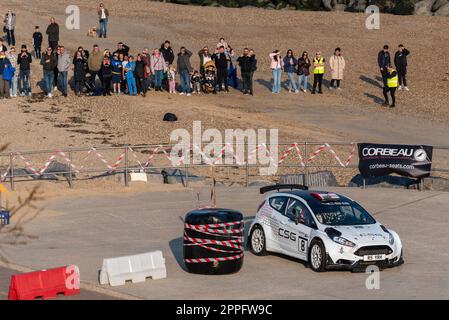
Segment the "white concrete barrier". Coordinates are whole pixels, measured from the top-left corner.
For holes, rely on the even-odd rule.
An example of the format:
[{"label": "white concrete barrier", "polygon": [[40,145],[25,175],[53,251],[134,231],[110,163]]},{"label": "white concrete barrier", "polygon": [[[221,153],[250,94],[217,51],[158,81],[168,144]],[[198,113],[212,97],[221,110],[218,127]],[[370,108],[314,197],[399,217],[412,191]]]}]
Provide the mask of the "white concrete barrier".
[{"label": "white concrete barrier", "polygon": [[109,284],[112,286],[124,285],[128,281],[132,281],[132,283],[145,282],[146,278],[151,277],[153,280],[166,278],[167,274],[166,273],[165,259],[164,259],[161,251],[157,251],[153,252],[145,253],[137,255],[104,259],[102,268],[100,272],[100,284]]}]

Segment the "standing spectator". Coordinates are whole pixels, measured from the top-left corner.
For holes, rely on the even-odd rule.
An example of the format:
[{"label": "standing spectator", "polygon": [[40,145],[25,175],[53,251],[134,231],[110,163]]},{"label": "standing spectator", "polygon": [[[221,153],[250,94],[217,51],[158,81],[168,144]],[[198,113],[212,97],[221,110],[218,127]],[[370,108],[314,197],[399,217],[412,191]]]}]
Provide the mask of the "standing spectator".
[{"label": "standing spectator", "polygon": [[224,38],[222,36],[216,46],[217,50],[218,49],[223,46],[227,52],[228,46],[228,45]]},{"label": "standing spectator", "polygon": [[112,71],[112,79],[113,89],[114,93],[119,94],[121,93],[121,87],[120,87],[122,76],[122,63],[119,59],[119,57],[118,53],[114,53],[113,56],[111,63]]},{"label": "standing spectator", "polygon": [[301,90],[301,85],[303,85],[303,91],[307,93],[308,82],[308,78],[310,74],[310,70],[311,62],[306,51],[304,51],[302,55],[298,60],[298,66],[297,70],[298,76],[298,90]]},{"label": "standing spectator", "polygon": [[118,53],[118,55],[123,54],[123,56],[128,56],[130,48],[125,44],[122,43],[124,42],[119,42],[117,45],[117,50],[113,53]]},{"label": "standing spectator", "polygon": [[20,68],[19,76],[20,80],[20,95],[21,97],[25,96],[25,91],[30,97],[32,96],[31,87],[31,83],[30,78],[31,70],[32,56],[28,51],[26,45],[21,45],[21,51],[18,57],[17,63]]},{"label": "standing spectator", "polygon": [[175,56],[172,47],[171,49],[171,44],[169,40],[166,40],[161,46],[160,51],[162,54],[166,63],[170,64],[169,65],[173,64]]},{"label": "standing spectator", "polygon": [[14,32],[16,24],[16,14],[14,13],[10,10],[9,9],[5,16],[4,21],[4,29],[7,35],[7,41],[9,46],[15,46],[15,37]]},{"label": "standing spectator", "polygon": [[32,36],[32,41],[34,49],[36,59],[41,59],[41,49],[43,38],[43,36],[41,32],[40,31],[39,26],[37,26],[36,25],[35,30]]},{"label": "standing spectator", "polygon": [[16,52],[15,47],[11,47],[6,56],[10,62],[12,67],[14,68],[14,72],[12,75],[12,79],[11,79],[9,84],[10,88],[10,96],[13,97],[17,97],[18,87],[18,56]]},{"label": "standing spectator", "polygon": [[272,93],[276,94],[280,93],[281,89],[281,74],[283,65],[283,61],[281,57],[281,52],[278,50],[276,50],[269,54],[270,60],[271,58],[270,67],[272,71],[273,79]]},{"label": "standing spectator", "polygon": [[252,84],[252,74],[254,71],[254,62],[255,56],[250,55],[250,50],[247,48],[245,48],[242,56],[238,57],[237,61],[239,64],[241,73],[242,81],[242,92],[246,95],[250,94],[253,95]]},{"label": "standing spectator", "polygon": [[96,44],[95,44],[92,51],[89,55],[87,60],[87,64],[89,72],[91,76],[91,79],[94,85],[97,77],[97,75],[101,83],[101,81],[100,72],[103,61],[104,55],[100,50],[98,45]]},{"label": "standing spectator", "polygon": [[141,54],[138,54],[137,57],[135,65],[135,71],[134,73],[136,81],[137,87],[137,93],[144,97],[146,96],[147,89],[145,85],[145,64],[144,62]]},{"label": "standing spectator", "polygon": [[384,87],[387,87],[388,69],[388,68],[391,64],[391,59],[389,51],[389,47],[388,45],[384,45],[383,50],[381,50],[378,54],[378,66],[379,66],[382,77]]},{"label": "standing spectator", "polygon": [[250,80],[251,90],[250,94],[252,95],[252,89],[254,73],[257,71],[257,59],[253,49],[250,49],[249,52],[249,54],[252,58],[252,64],[250,76]]},{"label": "standing spectator", "polygon": [[81,96],[84,83],[86,76],[86,61],[84,56],[83,55],[82,51],[77,51],[73,60],[74,70],[75,93],[77,96]]},{"label": "standing spectator", "polygon": [[[62,93],[64,97],[67,97],[68,91],[68,72],[70,68],[71,64],[71,62],[69,54],[65,51],[65,47],[63,46],[59,46],[58,55],[57,65],[58,73],[58,86]],[[81,52],[80,55],[82,55]]]},{"label": "standing spectator", "polygon": [[102,37],[106,38],[107,36],[107,26],[109,17],[109,13],[108,9],[106,9],[103,3],[100,3],[98,11],[99,25],[99,35],[100,39]]},{"label": "standing spectator", "polygon": [[0,98],[10,98],[10,93],[9,82],[12,77],[12,66],[9,60],[6,56],[6,52],[0,52]]},{"label": "standing spectator", "polygon": [[48,37],[48,42],[50,47],[54,50],[58,47],[59,37],[59,26],[56,22],[55,18],[53,17],[50,19],[50,23],[47,28],[46,33]]},{"label": "standing spectator", "polygon": [[199,69],[202,76],[204,76],[204,65],[208,62],[212,60],[212,56],[210,52],[209,53],[209,48],[206,46],[202,48],[204,49],[199,50],[198,54],[200,59],[200,67]]},{"label": "standing spectator", "polygon": [[149,90],[150,86],[151,66],[151,55],[149,54],[149,50],[148,48],[144,48],[142,52],[142,59],[144,63],[145,68],[144,69],[144,85],[147,91]]},{"label": "standing spectator", "polygon": [[124,68],[126,78],[127,82],[129,95],[133,96],[137,96],[136,80],[134,75],[136,64],[132,55],[130,55],[128,59],[128,62]]},{"label": "standing spectator", "polygon": [[228,85],[229,85],[235,89],[239,88],[238,87],[237,70],[237,54],[236,54],[234,49],[229,46],[228,47],[229,66],[228,71]]},{"label": "standing spectator", "polygon": [[407,86],[406,76],[407,72],[407,57],[410,53],[411,52],[407,49],[401,44],[398,47],[398,51],[395,53],[394,62],[397,72],[399,81],[399,85],[398,90],[402,90],[402,85],[404,89],[404,90],[409,91],[409,89]]},{"label": "standing spectator", "polygon": [[111,95],[111,89],[112,71],[111,60],[105,55],[103,59],[102,66],[101,65],[102,82],[103,92],[103,96],[110,95]]},{"label": "standing spectator", "polygon": [[121,91],[127,94],[129,93],[128,88],[128,86],[126,76],[126,68],[129,61],[129,59],[128,55],[119,54],[119,60],[121,61],[122,65],[122,74],[121,87]]},{"label": "standing spectator", "polygon": [[161,53],[158,49],[154,49],[153,53],[150,60],[151,66],[151,71],[155,76],[155,91],[162,91],[162,80],[163,74],[166,68],[166,64],[163,56]]},{"label": "standing spectator", "polygon": [[51,47],[48,47],[44,53],[41,58],[40,64],[42,65],[43,69],[43,73],[45,88],[45,93],[48,98],[52,98],[52,92],[54,77],[54,71],[55,65],[57,68],[57,56],[51,51],[53,51]]},{"label": "standing spectator", "polygon": [[181,83],[181,90],[180,94],[183,95],[191,96],[190,79],[190,74],[193,70],[191,65],[190,60],[192,53],[184,47],[182,47],[181,46],[179,54],[178,52],[177,67],[177,71],[180,77]]},{"label": "standing spectator", "polygon": [[390,93],[392,98],[392,104],[389,106],[394,109],[396,100],[395,99],[395,93],[396,89],[398,86],[398,75],[395,69],[390,65],[387,69],[387,84],[383,89],[383,93],[385,100],[385,101],[382,106],[388,106],[389,102],[388,93]]},{"label": "standing spectator", "polygon": [[343,56],[341,54],[341,50],[338,46],[334,51],[334,52],[333,56],[329,59],[329,63],[331,70],[331,80],[329,89],[332,90],[335,88],[335,82],[336,84],[336,88],[341,91],[340,83],[341,85],[341,80],[343,80],[343,75],[345,67],[345,60]]},{"label": "standing spectator", "polygon": [[289,82],[289,92],[292,92],[292,89],[295,93],[299,93],[297,86],[295,78],[295,70],[297,66],[298,62],[296,58],[294,56],[293,52],[290,48],[283,60],[284,66],[284,72],[286,72],[288,76]]},{"label": "standing spectator", "polygon": [[321,52],[316,52],[315,58],[313,59],[314,73],[314,79],[312,91],[312,95],[316,93],[317,84],[318,86],[318,93],[320,94],[324,93],[322,91],[322,84],[325,71],[325,60],[323,56],[322,58]]},{"label": "standing spectator", "polygon": [[225,48],[226,47],[222,46],[217,50],[217,52],[212,55],[212,60],[214,61],[217,71],[217,81],[218,91],[223,91],[223,87],[226,92],[229,92],[228,85],[228,65],[229,59],[225,53]]},{"label": "standing spectator", "polygon": [[172,94],[176,94],[176,70],[173,65],[169,65],[169,70],[168,68],[167,76],[169,83],[169,93]]}]

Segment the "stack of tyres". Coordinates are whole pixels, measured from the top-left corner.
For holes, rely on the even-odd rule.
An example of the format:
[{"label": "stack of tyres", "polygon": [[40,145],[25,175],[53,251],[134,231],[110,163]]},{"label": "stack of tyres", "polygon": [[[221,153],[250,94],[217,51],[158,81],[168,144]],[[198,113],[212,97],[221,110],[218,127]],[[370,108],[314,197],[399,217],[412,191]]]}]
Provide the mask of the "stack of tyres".
[{"label": "stack of tyres", "polygon": [[184,259],[187,270],[192,273],[201,274],[228,274],[238,272],[241,268],[243,264],[244,252],[244,240],[243,236],[244,231],[243,216],[240,212],[228,209],[213,208],[209,209],[202,209],[191,211],[185,216],[184,235]]}]

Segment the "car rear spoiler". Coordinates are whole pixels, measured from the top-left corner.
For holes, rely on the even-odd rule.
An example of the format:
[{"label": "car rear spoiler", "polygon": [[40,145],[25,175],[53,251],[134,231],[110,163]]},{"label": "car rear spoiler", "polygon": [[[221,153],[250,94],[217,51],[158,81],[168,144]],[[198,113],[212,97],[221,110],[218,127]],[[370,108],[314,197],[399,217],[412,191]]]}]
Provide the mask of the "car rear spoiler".
[{"label": "car rear spoiler", "polygon": [[267,192],[275,190],[279,191],[283,189],[293,190],[296,189],[303,190],[307,190],[309,189],[308,186],[295,184],[277,184],[279,185],[274,185],[262,187],[260,189],[260,194],[263,194]]}]

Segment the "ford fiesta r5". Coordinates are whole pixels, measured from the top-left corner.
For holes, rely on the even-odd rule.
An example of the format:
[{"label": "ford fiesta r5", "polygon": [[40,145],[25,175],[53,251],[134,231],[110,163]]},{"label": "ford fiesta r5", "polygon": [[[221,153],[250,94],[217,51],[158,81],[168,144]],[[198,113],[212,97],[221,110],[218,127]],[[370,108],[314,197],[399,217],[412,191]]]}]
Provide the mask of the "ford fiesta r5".
[{"label": "ford fiesta r5", "polygon": [[[273,251],[306,261],[313,270],[319,272],[331,269],[346,269],[356,271],[364,271],[368,265],[375,265],[381,268],[397,266],[403,263],[402,244],[398,234],[379,223],[362,207],[356,202],[347,197],[334,193],[319,191],[309,191],[307,187],[298,185],[275,185],[261,188],[260,193],[275,190],[279,191],[269,195],[259,207],[257,214],[250,228],[248,242],[252,253],[261,256]],[[281,192],[280,189],[290,189],[291,191]]]}]

